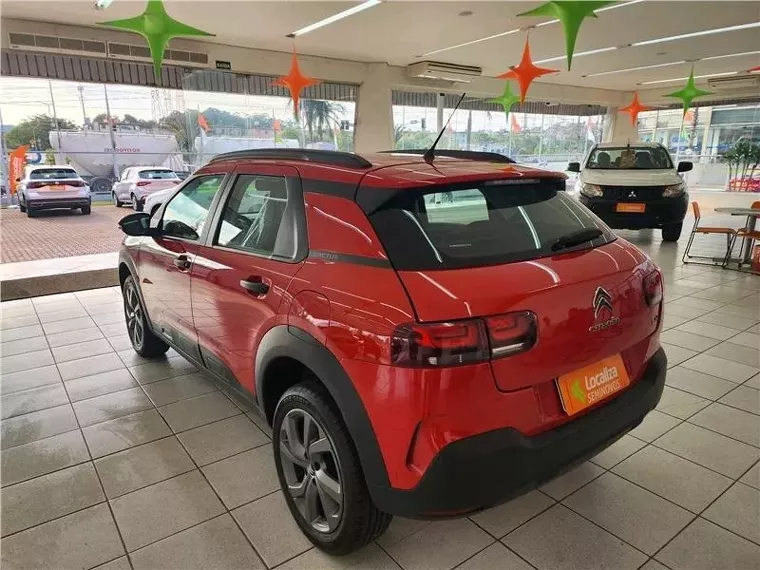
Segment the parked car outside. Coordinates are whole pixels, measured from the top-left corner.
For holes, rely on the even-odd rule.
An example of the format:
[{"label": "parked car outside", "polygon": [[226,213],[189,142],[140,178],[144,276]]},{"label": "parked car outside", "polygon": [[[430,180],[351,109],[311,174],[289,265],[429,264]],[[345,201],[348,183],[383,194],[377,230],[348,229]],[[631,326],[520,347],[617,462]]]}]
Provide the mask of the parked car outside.
[{"label": "parked car outside", "polygon": [[143,206],[143,211],[148,212],[151,216],[155,214],[164,202],[173,194],[176,189],[176,185],[165,189],[154,192],[146,197]]},{"label": "parked car outside", "polygon": [[149,359],[173,348],[214,378],[247,397],[272,428],[275,467],[286,502],[301,531],[318,547],[333,554],[348,554],[386,531],[393,515],[429,519],[460,517],[501,503],[541,485],[602,450],[639,424],[657,404],[663,391],[667,364],[660,342],[663,295],[661,272],[647,257],[565,193],[565,175],[513,164],[389,154],[361,156],[337,152],[272,149],[220,154],[184,182],[156,214],[134,213],[119,222],[125,235],[118,265],[128,331],[134,351]]},{"label": "parked car outside", "polygon": [[117,208],[129,203],[135,211],[142,211],[146,198],[153,193],[168,188],[175,186],[181,181],[177,174],[172,169],[155,167],[131,167],[124,170],[118,180],[114,182],[112,190],[112,199]]},{"label": "parked car outside", "polygon": [[580,173],[576,185],[580,201],[612,228],[623,229],[660,228],[664,241],[677,241],[681,234],[683,222],[688,208],[688,197],[687,186],[680,174],[692,170],[694,164],[684,160],[675,168],[667,149],[659,143],[639,143],[624,145],[613,143],[598,144],[591,149],[583,163],[571,162],[568,167],[568,171]]},{"label": "parked car outside", "polygon": [[91,202],[90,187],[73,168],[67,165],[43,165],[39,166],[26,166],[23,178],[19,179],[17,189],[20,212],[26,212],[28,217],[34,217],[38,211],[54,209],[78,209],[87,216],[91,213]]}]

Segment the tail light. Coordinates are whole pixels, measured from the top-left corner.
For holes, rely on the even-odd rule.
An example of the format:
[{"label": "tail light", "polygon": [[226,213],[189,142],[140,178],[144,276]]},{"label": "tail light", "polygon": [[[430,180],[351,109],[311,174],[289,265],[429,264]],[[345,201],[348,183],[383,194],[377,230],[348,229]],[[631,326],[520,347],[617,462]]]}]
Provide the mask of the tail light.
[{"label": "tail light", "polygon": [[85,186],[85,182],[80,180],[76,180],[74,181],[67,181],[65,184],[69,186],[76,187],[83,187]]},{"label": "tail light", "polygon": [[145,180],[141,181],[136,182],[136,186],[146,186],[150,184],[152,182]]},{"label": "tail light", "polygon": [[654,306],[663,301],[663,286],[661,274],[657,269],[644,278],[643,283],[644,296],[647,305]]},{"label": "tail light", "polygon": [[31,182],[27,184],[27,189],[36,189],[44,187],[47,184],[44,182]]},{"label": "tail light", "polygon": [[414,367],[443,367],[487,361],[491,358],[497,358],[516,354],[528,350],[535,344],[537,336],[537,322],[534,313],[526,311],[479,319],[433,324],[408,324],[397,327],[391,339],[391,360],[394,365]]}]

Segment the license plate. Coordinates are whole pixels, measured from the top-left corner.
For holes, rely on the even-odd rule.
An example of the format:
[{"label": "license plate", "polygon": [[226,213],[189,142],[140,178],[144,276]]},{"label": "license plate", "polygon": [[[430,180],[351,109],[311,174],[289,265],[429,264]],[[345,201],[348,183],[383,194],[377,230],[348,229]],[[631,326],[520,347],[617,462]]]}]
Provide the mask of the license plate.
[{"label": "license plate", "polygon": [[57,191],[61,191],[65,189],[65,185],[60,185],[56,184],[54,185],[49,185],[46,187],[50,190]]},{"label": "license plate", "polygon": [[642,203],[618,203],[616,206],[616,211],[622,213],[644,213],[646,209],[646,204]]},{"label": "license plate", "polygon": [[623,389],[631,383],[621,357],[617,354],[583,368],[561,376],[556,381],[563,408],[568,415],[574,415]]}]

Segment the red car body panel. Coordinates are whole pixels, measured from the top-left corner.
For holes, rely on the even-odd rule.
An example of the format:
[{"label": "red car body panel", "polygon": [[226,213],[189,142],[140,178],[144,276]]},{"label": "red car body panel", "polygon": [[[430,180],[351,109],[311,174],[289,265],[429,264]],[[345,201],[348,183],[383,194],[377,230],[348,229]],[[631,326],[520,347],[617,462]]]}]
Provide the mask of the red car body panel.
[{"label": "red car body panel", "polygon": [[[473,268],[426,271],[396,271],[368,217],[354,198],[360,186],[383,192],[483,180],[565,178],[562,174],[511,165],[442,159],[431,166],[418,158],[380,154],[368,156],[374,167],[362,170],[287,160],[220,160],[195,175],[224,172],[301,177],[310,256],[292,264],[209,244],[201,245],[161,238],[144,238],[138,248],[126,242],[136,260],[146,308],[155,327],[175,326],[198,344],[205,359],[217,359],[249,393],[256,394],[255,365],[263,336],[279,324],[303,331],[320,343],[336,358],[352,383],[370,420],[391,487],[408,491],[418,486],[437,454],[454,442],[508,427],[528,436],[544,433],[608,404],[606,399],[570,418],[563,410],[554,379],[619,352],[634,387],[650,359],[660,348],[661,304],[647,305],[642,281],[656,269],[652,261],[621,238],[599,247],[529,260]],[[398,325],[468,319],[531,310],[538,318],[538,341],[528,352],[467,365],[432,368],[392,366],[391,340]],[[597,287],[603,287],[611,294],[620,322],[595,332],[589,330],[596,322],[592,301]],[[260,297],[240,287],[241,280],[263,280],[271,288]],[[188,255],[193,263],[188,274],[175,269],[172,260],[180,252]],[[314,191],[313,180],[331,191]]]}]

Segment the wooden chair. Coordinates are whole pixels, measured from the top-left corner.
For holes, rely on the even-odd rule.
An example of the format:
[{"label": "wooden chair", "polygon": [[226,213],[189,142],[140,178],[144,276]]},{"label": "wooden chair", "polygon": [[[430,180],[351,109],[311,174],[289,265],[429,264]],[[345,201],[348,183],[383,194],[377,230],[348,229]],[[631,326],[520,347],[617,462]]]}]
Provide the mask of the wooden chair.
[{"label": "wooden chair", "polygon": [[[744,252],[747,245],[747,240],[749,240],[749,247],[752,248],[754,240],[760,240],[760,230],[756,228],[755,230],[750,230],[749,227],[738,229],[731,243],[728,258],[729,260],[737,238],[742,238],[742,245],[740,249],[740,256]],[[760,201],[754,201],[750,207],[752,209],[760,209]],[[743,263],[743,259],[740,257],[738,265],[741,270]]]},{"label": "wooden chair", "polygon": [[[684,264],[691,263],[719,266],[726,266],[728,262],[733,245],[737,235],[737,231],[731,228],[721,227],[699,227],[701,217],[698,203],[694,200],[691,204],[695,218],[695,220],[682,260]],[[689,252],[695,237],[698,233],[703,235],[714,234],[725,235],[727,240],[726,247],[726,253],[722,263],[715,262],[714,258],[706,256],[690,256]],[[689,261],[693,259],[702,260],[704,261]]]}]

